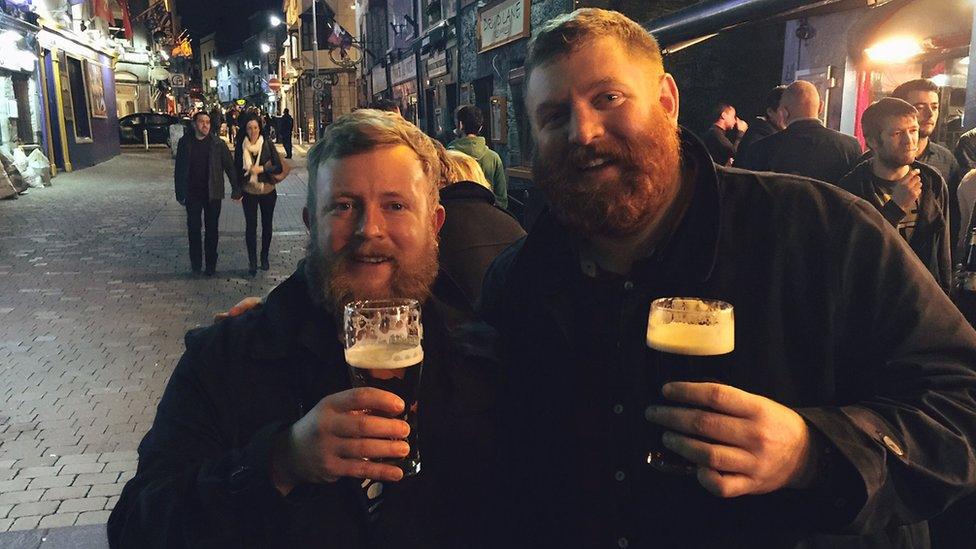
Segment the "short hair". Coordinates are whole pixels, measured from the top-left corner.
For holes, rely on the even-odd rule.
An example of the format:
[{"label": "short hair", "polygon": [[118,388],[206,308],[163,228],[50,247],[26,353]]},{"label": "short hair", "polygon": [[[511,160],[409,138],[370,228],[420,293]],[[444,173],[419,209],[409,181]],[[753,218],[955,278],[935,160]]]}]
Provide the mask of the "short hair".
[{"label": "short hair", "polygon": [[263,131],[264,127],[264,120],[262,116],[255,116],[250,118],[246,121],[244,127],[246,131],[247,126],[251,121],[255,121],[258,125],[258,129]]},{"label": "short hair", "polygon": [[462,126],[467,133],[477,134],[483,126],[484,122],[484,118],[482,110],[478,107],[474,105],[467,104],[458,107],[455,113],[455,118]]},{"label": "short hair", "polygon": [[530,78],[533,71],[540,66],[572,53],[591,41],[603,37],[613,37],[626,47],[626,51],[639,54],[647,59],[655,70],[663,73],[663,63],[659,45],[655,38],[640,25],[619,12],[595,8],[581,8],[567,14],[560,15],[549,20],[536,30],[528,46],[528,53],[525,63],[526,79]]},{"label": "short hair", "polygon": [[369,108],[371,109],[390,112],[398,112],[399,106],[396,102],[390,99],[382,98],[378,99],[371,104]]},{"label": "short hair", "polygon": [[210,115],[207,111],[203,110],[198,110],[200,111],[195,112],[192,118],[194,125],[197,121],[198,117],[202,116],[206,116],[210,119]]},{"label": "short hair", "polygon": [[884,123],[887,118],[894,117],[917,116],[917,109],[912,105],[901,99],[890,97],[885,97],[869,106],[863,113],[861,119],[861,124],[863,133],[866,139],[869,138],[878,139],[882,131]]},{"label": "short hair", "polygon": [[713,122],[719,120],[722,116],[728,109],[733,108],[730,104],[724,102],[720,102],[713,107],[712,112],[712,116],[711,121]]},{"label": "short hair", "polygon": [[939,93],[939,88],[933,81],[926,79],[915,79],[903,83],[896,87],[890,94],[892,97],[908,101],[908,94],[919,91],[924,92],[930,92]]},{"label": "short hair", "polygon": [[422,132],[418,127],[392,112],[369,109],[360,109],[339,117],[326,130],[323,137],[309,151],[307,156],[308,182],[307,205],[312,223],[316,219],[318,171],[324,162],[371,151],[382,147],[407,146],[415,152],[421,163],[429,184],[428,197],[431,208],[435,208],[439,200],[438,187],[443,174],[443,146]]},{"label": "short hair", "polygon": [[449,149],[445,151],[446,155],[446,172],[443,180],[444,186],[454,183],[465,181],[470,181],[478,184],[492,191],[491,184],[488,182],[483,170],[477,160],[465,153],[460,151]]},{"label": "short hair", "polygon": [[783,94],[787,87],[786,85],[778,85],[769,92],[767,94],[764,100],[765,110],[778,110]]}]

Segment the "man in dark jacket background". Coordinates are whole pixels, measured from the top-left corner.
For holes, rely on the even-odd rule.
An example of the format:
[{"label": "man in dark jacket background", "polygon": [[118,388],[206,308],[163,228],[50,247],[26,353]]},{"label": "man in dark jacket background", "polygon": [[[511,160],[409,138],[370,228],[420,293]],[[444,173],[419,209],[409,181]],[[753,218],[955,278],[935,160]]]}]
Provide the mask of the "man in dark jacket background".
[{"label": "man in dark jacket background", "polygon": [[[193,133],[184,135],[178,143],[174,175],[176,200],[187,209],[187,223],[191,268],[194,273],[200,273],[204,255],[206,259],[206,276],[212,276],[216,270],[219,223],[221,203],[225,195],[224,174],[233,185],[236,181],[231,154],[223,141],[211,133],[211,118],[205,111],[199,111],[193,117]],[[205,229],[204,245],[201,250],[201,215]]]},{"label": "man in dark jacket background", "polygon": [[724,166],[730,166],[738,156],[738,148],[743,137],[749,126],[745,121],[738,118],[734,107],[726,103],[718,103],[713,110],[712,122],[703,135],[703,141],[713,160],[717,164]]},{"label": "man in dark jacket background", "polygon": [[918,147],[919,126],[916,108],[900,99],[887,97],[869,106],[862,115],[862,126],[866,140],[874,153],[871,158],[861,163],[837,184],[842,188],[872,203],[907,242],[938,283],[948,292],[951,280],[949,220],[947,213],[948,202],[946,185],[940,174],[927,165],[915,160]]},{"label": "man in dark jacket background", "polygon": [[290,160],[292,157],[292,135],[294,127],[294,120],[290,113],[288,108],[285,108],[278,122],[277,134],[279,142],[282,143],[286,153],[285,158]]},{"label": "man in dark jacket background", "polygon": [[[112,547],[254,547],[427,548],[486,547],[492,530],[487,509],[499,469],[495,466],[492,427],[487,421],[496,366],[479,347],[477,330],[456,346],[449,337],[441,304],[428,296],[437,270],[437,233],[444,221],[444,208],[437,204],[441,165],[436,144],[403,118],[362,109],[337,119],[309,154],[309,193],[304,218],[311,234],[306,258],[294,275],[274,289],[262,308],[187,335],[187,350],[170,379],[152,427],[140,445],[137,475],[127,484],[109,520],[108,533]],[[422,473],[406,478],[399,467],[382,460],[406,456],[409,425],[398,418],[405,402],[393,393],[371,388],[352,389],[341,342],[342,306],[351,300],[409,296],[423,302],[424,359],[418,399]]]},{"label": "man in dark jacket background", "polygon": [[783,130],[785,126],[780,103],[786,85],[780,85],[772,89],[765,98],[764,103],[765,107],[764,114],[756,117],[751,121],[737,148],[737,153],[740,157],[745,155],[747,150],[752,144],[761,139]]},{"label": "man in dark jacket background", "polygon": [[783,93],[780,105],[786,125],[785,130],[754,142],[735,165],[743,169],[800,175],[835,184],[856,165],[862,152],[859,144],[855,138],[825,127],[818,117],[823,105],[817,88],[811,83],[800,80],[789,85]]}]

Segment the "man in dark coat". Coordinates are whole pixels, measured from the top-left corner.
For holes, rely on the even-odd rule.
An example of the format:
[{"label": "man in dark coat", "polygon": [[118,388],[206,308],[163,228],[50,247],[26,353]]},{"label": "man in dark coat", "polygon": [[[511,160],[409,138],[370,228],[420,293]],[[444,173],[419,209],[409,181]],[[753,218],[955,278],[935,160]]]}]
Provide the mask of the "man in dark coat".
[{"label": "man in dark coat", "polygon": [[[715,167],[700,143],[677,127],[679,97],[674,80],[664,72],[657,43],[638,24],[612,12],[581,8],[537,28],[526,58],[526,106],[537,147],[533,179],[552,205],[526,238],[499,256],[487,275],[482,297],[486,316],[502,334],[504,374],[498,405],[506,479],[501,531],[515,534],[508,547],[927,547],[927,520],[976,488],[976,458],[970,434],[976,430],[976,334],[884,219],[870,205],[837,188],[803,178]],[[646,348],[646,331],[650,301],[671,295],[721,299],[735,305],[735,351],[720,357],[683,357]],[[693,476],[660,473],[647,464],[648,449],[663,445],[696,466]],[[714,382],[663,383],[683,376],[689,365]]]},{"label": "man in dark coat", "polygon": [[797,81],[788,86],[781,99],[781,108],[787,125],[785,130],[754,142],[735,165],[744,169],[801,175],[835,184],[856,165],[862,152],[859,144],[855,138],[825,127],[817,116],[823,107],[817,88],[811,82]]},{"label": "man in dark coat", "polygon": [[[183,136],[178,143],[174,175],[176,200],[187,209],[187,222],[191,270],[199,274],[204,254],[206,259],[206,276],[212,276],[216,270],[220,211],[222,201],[225,195],[224,174],[234,187],[237,179],[233,169],[233,162],[227,145],[210,132],[210,117],[204,110],[195,114],[193,118],[194,131]],[[201,249],[201,214],[204,220],[205,234],[203,249]]]},{"label": "man in dark coat", "polygon": [[288,159],[292,158],[292,135],[294,127],[294,119],[290,114],[288,108],[285,108],[278,122],[278,139],[285,149],[285,158]]},{"label": "man in dark coat", "polygon": [[495,257],[511,244],[526,235],[525,231],[514,217],[495,203],[495,196],[490,188],[471,181],[461,181],[444,186],[440,192],[441,203],[447,212],[446,219],[439,236],[440,282],[448,282],[457,292],[444,291],[440,294],[445,301],[461,311],[472,314],[480,297],[484,274]]},{"label": "man in dark coat", "polygon": [[780,107],[780,102],[786,86],[782,84],[772,89],[767,95],[764,102],[765,108],[764,114],[753,119],[738,145],[737,153],[740,157],[746,155],[745,151],[754,143],[763,138],[783,130],[785,125]]},{"label": "man in dark coat", "polygon": [[[478,330],[456,345],[450,341],[438,301],[428,298],[437,267],[437,232],[444,220],[444,210],[437,202],[440,163],[436,146],[414,126],[399,117],[376,116],[374,111],[361,110],[339,118],[309,154],[309,201],[303,216],[311,234],[307,257],[296,273],[272,292],[263,308],[187,335],[187,349],[163,394],[153,426],[140,445],[138,472],[126,486],[108,522],[108,535],[112,547],[309,547],[325,545],[347,549],[392,547],[423,548],[484,547],[491,531],[486,507],[496,480],[492,426],[486,420],[497,366],[476,350]],[[413,297],[423,302],[424,358],[418,401],[422,472],[408,478],[389,460],[407,455],[409,424],[399,418],[406,404],[397,394],[373,388],[351,389],[338,324],[345,302],[390,297]]]},{"label": "man in dark coat", "polygon": [[918,145],[919,126],[916,108],[902,100],[890,97],[874,103],[861,115],[865,138],[875,155],[861,163],[838,183],[841,188],[872,203],[907,242],[938,283],[948,292],[951,281],[951,274],[949,221],[947,213],[948,203],[946,184],[940,174],[927,165],[915,160]]},{"label": "man in dark coat", "polygon": [[735,108],[726,103],[719,103],[713,111],[713,120],[703,136],[703,140],[715,163],[724,166],[730,166],[737,155],[737,149],[742,138],[748,128],[748,124],[737,117]]}]

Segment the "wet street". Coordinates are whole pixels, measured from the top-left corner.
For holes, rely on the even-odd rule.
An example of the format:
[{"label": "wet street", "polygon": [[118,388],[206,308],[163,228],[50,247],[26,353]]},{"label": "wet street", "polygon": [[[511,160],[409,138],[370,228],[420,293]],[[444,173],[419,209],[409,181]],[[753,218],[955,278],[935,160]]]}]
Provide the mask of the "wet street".
[{"label": "wet street", "polygon": [[306,190],[304,155],[296,146],[295,169],[279,188],[270,271],[248,277],[242,206],[227,198],[221,207],[218,273],[212,279],[190,273],[185,227],[185,210],[175,201],[169,149],[123,150],[123,154],[95,167],[55,177],[51,188],[35,189],[17,199],[0,202],[0,522],[0,547],[30,547],[60,539],[63,546],[82,546],[99,536],[123,485],[135,473],[138,443],[150,426],[162,391],[183,349],[183,334],[192,327],[210,323],[215,312],[225,310],[246,295],[263,295],[291,273],[304,252],[306,234],[300,218]]}]

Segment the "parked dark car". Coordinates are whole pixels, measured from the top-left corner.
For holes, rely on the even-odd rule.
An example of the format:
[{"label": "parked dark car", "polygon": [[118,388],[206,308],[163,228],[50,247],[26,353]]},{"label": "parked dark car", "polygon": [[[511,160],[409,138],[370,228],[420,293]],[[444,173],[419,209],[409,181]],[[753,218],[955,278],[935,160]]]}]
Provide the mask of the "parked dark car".
[{"label": "parked dark car", "polygon": [[143,130],[148,130],[149,144],[169,144],[170,131],[169,125],[181,123],[177,117],[163,113],[135,113],[122,117],[119,122],[120,130],[120,144],[144,144]]}]

